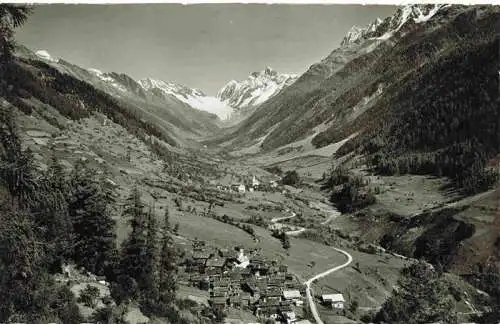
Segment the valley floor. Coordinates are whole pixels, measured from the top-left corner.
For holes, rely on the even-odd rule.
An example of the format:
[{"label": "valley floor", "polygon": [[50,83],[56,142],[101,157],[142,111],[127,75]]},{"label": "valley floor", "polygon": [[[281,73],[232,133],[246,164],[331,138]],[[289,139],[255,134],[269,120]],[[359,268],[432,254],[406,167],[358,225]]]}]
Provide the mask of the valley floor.
[{"label": "valley floor", "polygon": [[[109,120],[103,123],[102,116],[85,119],[79,122],[69,122],[54,111],[52,113],[64,127],[58,128],[39,116],[31,117],[19,114],[26,145],[33,149],[40,167],[44,168],[50,156],[50,146],[69,170],[78,158],[86,160],[114,186],[118,193],[118,206],[122,205],[133,187],[139,188],[144,202],[153,209],[160,220],[169,209],[171,222],[180,228],[175,240],[182,249],[191,253],[193,240],[200,240],[215,248],[224,249],[242,248],[246,251],[257,251],[266,258],[284,263],[299,282],[313,288],[309,301],[318,303],[318,313],[313,312],[315,318],[319,315],[324,323],[339,323],[339,316],[332,310],[319,305],[320,294],[342,293],[346,299],[346,307],[355,301],[359,304],[357,316],[378,308],[390,294],[399,276],[400,269],[409,261],[387,252],[370,253],[360,252],[348,234],[338,236],[339,231],[346,233],[354,229],[351,221],[332,207],[316,181],[331,168],[331,156],[340,144],[317,150],[283,153],[277,152],[229,158],[207,148],[195,151],[172,149],[176,157],[166,163],[146,145]],[[410,214],[426,209],[425,202],[434,201],[435,205],[447,203],[450,199],[431,190],[438,180],[411,177],[379,180],[387,183],[387,189],[379,199],[381,205],[397,204]],[[278,164],[283,170],[298,170],[304,184],[299,188],[287,187],[257,189],[252,192],[239,193],[230,187],[251,181],[253,176],[266,186],[280,178],[262,168]],[[119,206],[115,213],[119,243],[125,239],[130,231],[129,220],[121,217]],[[281,241],[273,235],[271,228],[278,224],[289,231],[290,248],[285,249]],[[208,301],[207,292],[188,286],[181,286],[180,293],[184,296],[192,296]],[[229,316],[247,323],[256,320],[252,313],[232,309]],[[412,200],[404,200],[405,193],[422,187],[431,189],[423,191]],[[354,261],[333,272],[327,272],[346,263],[346,252]],[[242,225],[252,228],[250,233]]]}]

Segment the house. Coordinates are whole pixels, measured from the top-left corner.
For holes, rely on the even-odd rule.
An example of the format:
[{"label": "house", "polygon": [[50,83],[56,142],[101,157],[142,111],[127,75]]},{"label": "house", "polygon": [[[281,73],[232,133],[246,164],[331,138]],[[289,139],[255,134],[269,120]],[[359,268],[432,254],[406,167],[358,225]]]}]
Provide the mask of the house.
[{"label": "house", "polygon": [[331,305],[332,308],[338,310],[343,310],[344,308],[345,300],[342,294],[325,294],[323,295],[322,296],[322,300],[324,304]]},{"label": "house", "polygon": [[235,267],[240,268],[246,268],[250,263],[249,257],[245,255],[243,249],[240,249],[240,251],[238,257],[236,258],[236,262]]},{"label": "house", "polygon": [[229,272],[228,276],[231,282],[231,285],[235,286],[240,284],[242,281],[243,277],[241,272],[240,269],[236,269],[230,272]]},{"label": "house", "polygon": [[285,278],[283,277],[276,276],[272,276],[268,278],[268,287],[271,288],[280,288],[282,291],[285,285]]},{"label": "house", "polygon": [[222,258],[214,257],[216,258],[211,258],[206,261],[205,266],[204,272],[209,275],[213,275],[222,274],[226,262],[226,258]]},{"label": "house", "polygon": [[219,249],[218,252],[219,256],[222,257],[226,258],[229,260],[227,261],[235,260],[238,256],[240,252],[239,253],[239,248],[238,250],[234,249]]},{"label": "house", "polygon": [[267,287],[267,281],[264,277],[263,279],[248,278],[242,283],[241,287],[247,292],[249,292],[252,297],[256,299],[260,299],[263,293],[266,291]]},{"label": "house", "polygon": [[216,287],[210,291],[210,297],[216,298],[221,297],[228,297],[229,295],[229,288],[225,287]]},{"label": "house", "polygon": [[254,274],[258,272],[259,275],[266,275],[269,271],[269,266],[267,262],[263,258],[259,256],[256,256],[250,260],[250,264],[249,266]]},{"label": "house", "polygon": [[219,309],[223,310],[226,308],[227,304],[227,299],[223,297],[213,297],[215,298],[210,298],[209,302],[212,308],[215,309]]},{"label": "house", "polygon": [[301,298],[301,294],[299,290],[284,290],[283,293],[283,298],[286,300],[292,300],[299,299]]},{"label": "house", "polygon": [[276,300],[266,301],[261,300],[256,304],[255,313],[256,317],[270,317],[276,320],[279,318],[282,313],[287,312],[291,312],[292,310],[289,302],[278,301]]},{"label": "house", "polygon": [[251,295],[247,293],[241,293],[240,295],[241,303],[241,307],[246,308],[250,308],[252,300]]},{"label": "house", "polygon": [[231,286],[231,282],[230,278],[225,277],[223,278],[215,278],[213,279],[211,284],[212,288],[228,288]]},{"label": "house", "polygon": [[210,257],[210,253],[207,251],[201,249],[197,249],[193,251],[192,259],[196,265],[205,265],[205,263]]},{"label": "house", "polygon": [[240,308],[242,305],[242,301],[240,296],[239,295],[237,296],[231,296],[229,299],[229,305],[232,307],[236,308]]},{"label": "house", "polygon": [[269,288],[261,292],[262,299],[263,298],[267,300],[280,300],[282,295],[282,293],[281,289],[277,288]]},{"label": "house", "polygon": [[293,323],[296,321],[296,316],[295,312],[291,311],[286,311],[288,312],[283,312],[283,317],[284,321],[288,324]]},{"label": "house", "polygon": [[197,273],[194,273],[190,275],[189,280],[194,286],[199,286],[200,281],[202,280],[202,276],[201,275]]},{"label": "house", "polygon": [[240,184],[238,187],[238,192],[240,193],[244,193],[246,192],[246,188],[244,184]]},{"label": "house", "polygon": [[255,188],[259,186],[260,185],[260,181],[255,177],[255,174],[252,179],[252,187]]}]

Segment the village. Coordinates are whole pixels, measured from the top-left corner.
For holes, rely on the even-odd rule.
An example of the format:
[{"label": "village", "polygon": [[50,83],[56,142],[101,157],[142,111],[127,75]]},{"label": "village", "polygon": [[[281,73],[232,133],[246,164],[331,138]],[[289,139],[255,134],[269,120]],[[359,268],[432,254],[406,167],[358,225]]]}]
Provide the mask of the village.
[{"label": "village", "polygon": [[[311,323],[307,318],[308,302],[306,296],[306,287],[296,276],[288,271],[288,267],[279,260],[265,257],[259,248],[246,250],[241,246],[218,248],[206,245],[204,241],[195,240],[192,245],[192,250],[186,255],[178,274],[178,284],[191,287],[208,293],[208,304],[214,314],[226,314],[229,308],[236,309],[251,313],[263,323],[273,322],[303,324]],[[230,186],[216,185],[218,190],[235,192],[241,194],[257,191],[288,191],[280,182],[281,178],[264,182],[252,176],[251,180],[247,180],[240,184],[234,184]],[[344,313],[344,296],[339,293],[333,292],[321,296],[321,303],[331,309],[333,313],[341,315]],[[269,229],[276,229],[277,223],[272,223]],[[196,297],[190,296],[194,301],[200,301]]]},{"label": "village", "polygon": [[[307,305],[305,286],[292,273],[288,272],[288,267],[277,260],[271,260],[261,255],[259,250],[246,251],[239,246],[232,249],[218,249],[207,246],[204,242],[194,241],[192,252],[184,259],[178,278],[179,284],[194,287],[200,290],[208,291],[209,295],[208,302],[214,314],[224,314],[229,307],[250,312],[262,321],[272,320],[282,323],[306,324],[311,322],[304,318]],[[335,293],[322,295],[322,303],[332,308],[335,313],[343,314],[345,300],[342,294]]]},{"label": "village", "polygon": [[258,179],[254,175],[250,181],[243,181],[243,183],[236,183],[229,186],[225,186],[217,183],[216,187],[218,190],[227,192],[229,191],[236,192],[242,194],[246,192],[253,192],[257,190],[261,190],[262,191],[271,189],[272,190],[277,190],[278,186],[278,181],[281,181],[281,176],[276,180],[271,180],[267,183],[264,183]]}]

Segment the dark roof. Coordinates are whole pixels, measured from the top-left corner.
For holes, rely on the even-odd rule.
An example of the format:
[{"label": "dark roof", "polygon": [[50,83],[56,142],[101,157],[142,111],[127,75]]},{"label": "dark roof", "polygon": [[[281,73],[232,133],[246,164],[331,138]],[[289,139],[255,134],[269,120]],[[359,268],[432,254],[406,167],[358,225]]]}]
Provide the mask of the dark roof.
[{"label": "dark roof", "polygon": [[240,299],[248,300],[252,298],[250,294],[244,293],[242,293],[240,297],[242,298]]},{"label": "dark roof", "polygon": [[205,266],[208,267],[223,267],[225,263],[226,260],[223,258],[211,258],[207,260]]},{"label": "dark roof", "polygon": [[279,274],[274,274],[268,277],[271,279],[274,280],[285,280],[286,276],[286,275],[282,273],[277,273]]},{"label": "dark roof", "polygon": [[231,303],[232,302],[238,301],[236,302],[241,302],[241,299],[243,299],[239,296],[231,296],[230,299]]},{"label": "dark roof", "polygon": [[213,304],[219,304],[217,305],[224,304],[224,306],[227,302],[227,298],[223,297],[212,297],[214,298],[210,298],[210,303]]},{"label": "dark roof", "polygon": [[217,282],[213,282],[212,285],[215,288],[229,288],[227,287],[231,286],[230,282],[215,281]]},{"label": "dark roof", "polygon": [[239,254],[239,252],[235,250],[230,250],[225,252],[224,251],[223,256],[228,258],[233,259],[237,258]]},{"label": "dark roof", "polygon": [[229,291],[229,288],[227,287],[215,287],[211,290],[214,291],[221,291],[225,292]]},{"label": "dark roof", "polygon": [[274,289],[268,289],[262,292],[262,296],[281,296],[282,294],[282,290],[280,289],[276,289],[276,288]]},{"label": "dark roof", "polygon": [[208,259],[210,257],[210,253],[207,251],[193,251],[193,259]]},{"label": "dark roof", "polygon": [[266,301],[262,300],[259,300],[257,304],[257,306],[262,308],[271,307],[277,307],[281,309],[282,308],[289,307],[291,306],[291,302],[287,301],[273,300]]}]

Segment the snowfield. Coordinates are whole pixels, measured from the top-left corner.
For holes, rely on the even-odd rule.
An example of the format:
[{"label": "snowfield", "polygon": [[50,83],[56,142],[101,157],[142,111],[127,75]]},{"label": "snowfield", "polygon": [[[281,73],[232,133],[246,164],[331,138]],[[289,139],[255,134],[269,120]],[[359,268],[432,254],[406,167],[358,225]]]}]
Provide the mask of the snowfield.
[{"label": "snowfield", "polygon": [[145,90],[159,89],[166,95],[170,95],[196,109],[209,112],[217,115],[221,120],[225,120],[229,118],[233,112],[233,108],[215,97],[206,95],[201,91],[197,89],[192,89],[179,84],[152,79],[149,78],[138,81]]},{"label": "snowfield", "polygon": [[38,56],[38,57],[46,61],[52,62],[56,62],[59,60],[57,59],[52,57],[48,51],[44,50],[39,50],[34,53]]}]

